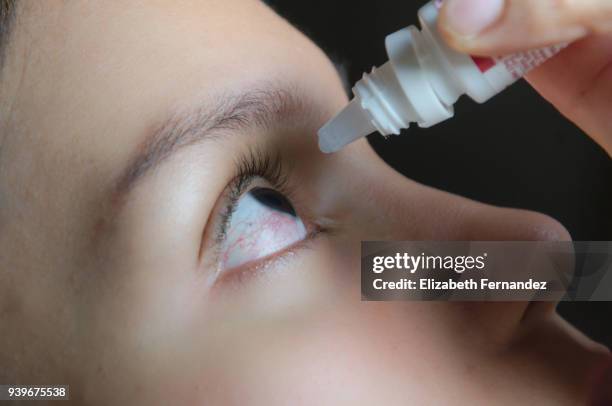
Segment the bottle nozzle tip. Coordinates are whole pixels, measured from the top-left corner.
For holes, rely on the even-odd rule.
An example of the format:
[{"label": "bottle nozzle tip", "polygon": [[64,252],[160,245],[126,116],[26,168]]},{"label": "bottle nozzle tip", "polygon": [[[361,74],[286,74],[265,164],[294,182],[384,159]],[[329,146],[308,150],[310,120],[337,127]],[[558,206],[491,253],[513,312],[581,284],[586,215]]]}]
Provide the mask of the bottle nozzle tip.
[{"label": "bottle nozzle tip", "polygon": [[325,153],[332,153],[338,151],[350,143],[368,135],[376,130],[367,112],[361,107],[361,103],[359,99],[355,98],[337,115],[322,127],[318,133],[320,150]]}]

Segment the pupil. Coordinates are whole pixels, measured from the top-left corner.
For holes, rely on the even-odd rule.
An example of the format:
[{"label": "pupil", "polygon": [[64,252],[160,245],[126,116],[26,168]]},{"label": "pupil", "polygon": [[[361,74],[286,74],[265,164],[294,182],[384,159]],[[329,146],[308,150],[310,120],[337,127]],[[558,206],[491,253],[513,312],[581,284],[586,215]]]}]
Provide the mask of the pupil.
[{"label": "pupil", "polygon": [[288,214],[294,217],[298,217],[293,207],[288,199],[283,195],[275,190],[267,188],[255,188],[250,191],[251,195],[259,202],[269,208],[281,212]]}]

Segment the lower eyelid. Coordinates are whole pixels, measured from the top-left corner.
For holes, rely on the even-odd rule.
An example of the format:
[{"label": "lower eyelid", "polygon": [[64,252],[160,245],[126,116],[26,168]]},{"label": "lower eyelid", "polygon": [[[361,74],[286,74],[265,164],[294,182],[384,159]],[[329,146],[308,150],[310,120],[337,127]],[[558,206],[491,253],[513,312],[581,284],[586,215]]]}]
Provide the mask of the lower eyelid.
[{"label": "lower eyelid", "polygon": [[303,239],[271,255],[250,262],[233,269],[221,271],[213,283],[212,290],[232,288],[239,288],[244,284],[255,278],[264,277],[271,277],[274,272],[273,268],[281,266],[285,261],[289,261],[297,255],[301,255],[302,251],[312,249],[316,240],[324,231],[318,228],[311,232]]}]

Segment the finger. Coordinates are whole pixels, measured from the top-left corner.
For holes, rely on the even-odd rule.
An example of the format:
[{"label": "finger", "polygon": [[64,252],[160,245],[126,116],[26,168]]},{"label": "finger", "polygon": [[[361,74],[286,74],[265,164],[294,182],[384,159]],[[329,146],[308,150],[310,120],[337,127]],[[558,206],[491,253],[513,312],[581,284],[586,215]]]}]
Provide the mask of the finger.
[{"label": "finger", "polygon": [[439,23],[440,30],[450,45],[463,52],[480,55],[498,55],[574,41],[591,33],[612,32],[612,0],[445,0],[440,16]]},{"label": "finger", "polygon": [[557,109],[594,139],[612,158],[612,122],[610,115],[612,108],[612,33],[608,34],[594,35],[574,43],[555,58],[530,73],[527,78],[540,94],[553,104]]}]

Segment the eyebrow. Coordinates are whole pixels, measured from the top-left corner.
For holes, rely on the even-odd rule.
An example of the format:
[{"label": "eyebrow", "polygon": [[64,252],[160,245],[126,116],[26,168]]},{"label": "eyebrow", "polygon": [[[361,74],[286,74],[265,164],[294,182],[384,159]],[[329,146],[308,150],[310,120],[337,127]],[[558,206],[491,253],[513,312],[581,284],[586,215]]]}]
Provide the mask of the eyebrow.
[{"label": "eyebrow", "polygon": [[115,184],[113,196],[115,200],[122,200],[138,182],[183,148],[225,135],[247,129],[260,128],[266,130],[278,128],[283,124],[304,125],[307,119],[317,116],[314,102],[307,99],[303,91],[291,86],[271,86],[267,84],[238,94],[226,93],[210,97],[211,103],[192,110],[174,113],[147,136],[139,146]]}]

